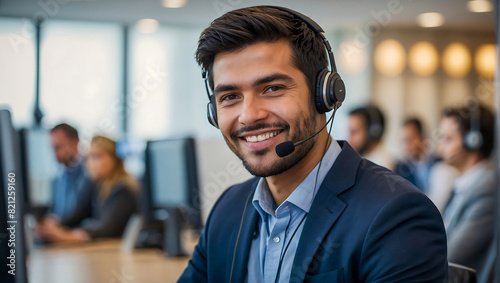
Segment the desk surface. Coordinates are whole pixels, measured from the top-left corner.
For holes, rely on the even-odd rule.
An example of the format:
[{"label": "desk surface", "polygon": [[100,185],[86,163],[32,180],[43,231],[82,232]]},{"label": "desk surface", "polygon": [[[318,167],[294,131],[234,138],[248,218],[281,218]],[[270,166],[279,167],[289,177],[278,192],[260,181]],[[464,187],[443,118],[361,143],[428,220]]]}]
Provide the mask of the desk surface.
[{"label": "desk surface", "polygon": [[36,283],[129,283],[138,282],[142,283],[169,282],[176,282],[187,265],[189,257],[175,258],[168,258],[159,250],[135,250],[131,252],[121,252],[120,247],[121,242],[117,240],[107,240],[83,245],[61,245],[45,247],[39,247],[32,249],[28,264],[29,282]]}]

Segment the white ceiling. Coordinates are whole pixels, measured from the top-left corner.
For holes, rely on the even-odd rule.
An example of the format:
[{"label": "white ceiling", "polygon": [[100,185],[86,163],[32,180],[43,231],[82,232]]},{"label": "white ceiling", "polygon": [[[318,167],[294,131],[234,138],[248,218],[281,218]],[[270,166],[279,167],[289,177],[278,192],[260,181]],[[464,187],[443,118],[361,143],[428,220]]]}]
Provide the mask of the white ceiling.
[{"label": "white ceiling", "polygon": [[[495,21],[494,12],[482,13],[472,13],[467,10],[467,0],[319,0],[282,0],[266,1],[244,0],[189,0],[185,7],[178,9],[169,9],[161,6],[161,0],[0,0],[0,16],[7,16],[24,17],[31,19],[36,15],[46,14],[50,18],[70,19],[132,23],[142,18],[154,18],[165,24],[204,26],[208,25],[211,21],[229,9],[266,4],[285,6],[300,11],[314,19],[325,28],[346,27],[353,27],[367,25],[376,19],[374,15],[384,10],[389,11],[388,6],[395,5],[401,12],[397,14],[392,14],[389,23],[389,27],[416,27],[416,16],[421,13],[428,12],[441,12],[445,18],[443,29],[485,30],[494,30]],[[46,8],[38,3],[51,3]]]}]

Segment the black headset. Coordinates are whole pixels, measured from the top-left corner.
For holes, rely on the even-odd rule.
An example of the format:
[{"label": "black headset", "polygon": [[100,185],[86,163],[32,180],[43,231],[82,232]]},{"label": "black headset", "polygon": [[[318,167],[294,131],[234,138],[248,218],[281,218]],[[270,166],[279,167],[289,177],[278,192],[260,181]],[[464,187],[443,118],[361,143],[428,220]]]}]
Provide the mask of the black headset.
[{"label": "black headset", "polygon": [[480,150],[483,145],[483,136],[480,130],[480,118],[481,114],[479,105],[477,108],[470,112],[470,130],[464,134],[464,139],[463,143],[466,150],[473,151]]},{"label": "black headset", "polygon": [[370,141],[375,141],[380,140],[383,134],[384,128],[382,122],[383,119],[380,110],[374,106],[371,105],[366,107],[366,109],[368,113],[367,130],[367,134]]},{"label": "black headset", "polygon": [[[317,74],[314,95],[316,108],[319,113],[325,113],[335,108],[337,103],[339,107],[345,98],[345,85],[337,71],[333,53],[330,45],[324,34],[324,30],[314,21],[308,17],[298,12],[284,7],[274,6],[257,6],[255,7],[271,8],[287,12],[306,23],[322,40],[327,52],[330,63],[331,71],[325,68]],[[214,94],[210,91],[208,74],[208,70],[202,70],[202,76],[205,82],[205,85],[209,101],[207,105],[207,117],[210,124],[219,129],[218,123],[215,99]]]}]

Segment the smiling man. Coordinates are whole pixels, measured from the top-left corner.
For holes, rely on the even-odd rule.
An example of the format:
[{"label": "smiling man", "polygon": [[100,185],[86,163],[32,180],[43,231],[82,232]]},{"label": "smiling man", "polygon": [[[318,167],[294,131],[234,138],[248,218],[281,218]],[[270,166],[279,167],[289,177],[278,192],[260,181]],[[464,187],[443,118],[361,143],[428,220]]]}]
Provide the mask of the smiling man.
[{"label": "smiling man", "polygon": [[210,99],[208,116],[211,124],[219,128],[230,149],[241,159],[246,169],[257,177],[226,190],[213,207],[192,258],[178,282],[320,282],[373,282],[443,282],[447,278],[446,239],[443,225],[439,212],[427,198],[408,182],[386,169],[361,158],[346,142],[333,140],[326,129],[326,112],[333,109],[335,114],[344,97],[343,83],[336,72],[330,48],[318,25],[303,15],[285,8],[260,6],[232,11],[215,20],[201,35],[196,55],[198,62],[203,67]]}]

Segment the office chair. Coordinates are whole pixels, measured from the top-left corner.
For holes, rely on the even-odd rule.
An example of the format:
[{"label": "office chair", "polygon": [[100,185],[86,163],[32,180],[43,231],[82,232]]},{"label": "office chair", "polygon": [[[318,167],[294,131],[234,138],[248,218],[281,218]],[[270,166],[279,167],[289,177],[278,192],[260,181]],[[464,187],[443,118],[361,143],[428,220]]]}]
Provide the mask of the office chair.
[{"label": "office chair", "polygon": [[448,282],[451,283],[475,283],[477,282],[476,277],[476,272],[474,269],[470,268],[457,264],[452,263],[448,263]]}]

